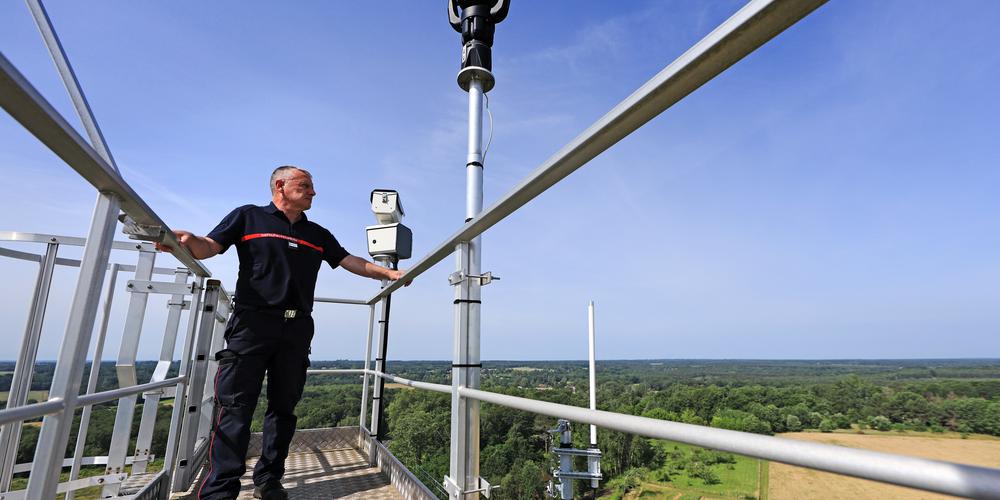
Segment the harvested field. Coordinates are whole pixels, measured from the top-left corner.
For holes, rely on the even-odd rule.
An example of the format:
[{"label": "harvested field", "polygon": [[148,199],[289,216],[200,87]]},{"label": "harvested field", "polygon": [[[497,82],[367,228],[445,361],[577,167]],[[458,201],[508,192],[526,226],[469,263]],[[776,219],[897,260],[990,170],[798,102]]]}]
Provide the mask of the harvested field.
[{"label": "harvested field", "polygon": [[[1000,439],[964,439],[941,437],[928,433],[904,436],[887,434],[866,435],[850,433],[790,433],[780,435],[783,437],[913,456],[1000,468]],[[816,498],[839,499],[877,498],[882,499],[943,499],[952,497],[894,486],[771,462],[769,478],[769,500]]]},{"label": "harvested field", "polygon": [[413,387],[402,384],[396,383],[391,383],[387,382],[384,386],[385,389],[401,389],[410,390],[414,389]]}]

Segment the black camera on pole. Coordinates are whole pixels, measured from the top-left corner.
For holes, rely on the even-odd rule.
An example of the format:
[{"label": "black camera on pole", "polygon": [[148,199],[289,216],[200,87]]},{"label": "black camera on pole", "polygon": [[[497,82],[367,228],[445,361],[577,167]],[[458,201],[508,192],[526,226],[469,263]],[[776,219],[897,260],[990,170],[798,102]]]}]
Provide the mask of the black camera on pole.
[{"label": "black camera on pole", "polygon": [[468,81],[475,77],[483,81],[483,91],[488,92],[494,85],[495,81],[492,75],[492,57],[491,52],[494,39],[495,25],[505,19],[509,10],[510,0],[448,0],[449,22],[456,31],[462,34],[463,48],[461,70],[458,77],[459,85],[468,92]]}]

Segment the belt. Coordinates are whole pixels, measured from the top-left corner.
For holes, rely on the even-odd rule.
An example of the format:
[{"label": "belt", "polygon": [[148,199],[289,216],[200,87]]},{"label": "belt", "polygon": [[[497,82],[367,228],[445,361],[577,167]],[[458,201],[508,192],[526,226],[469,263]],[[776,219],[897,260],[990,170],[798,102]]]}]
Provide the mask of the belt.
[{"label": "belt", "polygon": [[243,305],[237,304],[235,307],[236,310],[244,310],[264,313],[282,317],[286,319],[294,319],[298,317],[305,317],[310,315],[311,311],[293,309],[289,309],[270,307],[264,307],[248,305]]}]

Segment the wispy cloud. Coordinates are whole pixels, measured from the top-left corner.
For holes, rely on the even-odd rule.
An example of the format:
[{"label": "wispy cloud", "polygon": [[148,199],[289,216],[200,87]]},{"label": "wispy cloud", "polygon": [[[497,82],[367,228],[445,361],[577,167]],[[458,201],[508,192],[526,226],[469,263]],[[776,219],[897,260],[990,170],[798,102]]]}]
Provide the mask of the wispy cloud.
[{"label": "wispy cloud", "polygon": [[218,214],[211,214],[203,208],[203,204],[198,201],[169,188],[168,183],[161,181],[128,166],[120,166],[123,176],[127,181],[146,194],[149,198],[146,202],[151,206],[160,206],[155,200],[161,200],[195,217],[199,220],[210,220],[219,219]]}]

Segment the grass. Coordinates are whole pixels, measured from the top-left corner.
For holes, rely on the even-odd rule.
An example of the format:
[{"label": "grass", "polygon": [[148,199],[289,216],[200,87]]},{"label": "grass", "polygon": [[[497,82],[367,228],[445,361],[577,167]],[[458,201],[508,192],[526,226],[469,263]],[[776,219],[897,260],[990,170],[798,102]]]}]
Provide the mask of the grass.
[{"label": "grass", "polygon": [[[48,400],[48,391],[44,390],[33,390],[28,392],[28,398],[29,400],[33,399],[40,402]],[[0,392],[0,402],[5,404],[9,397],[9,391]]]},{"label": "grass", "polygon": [[[703,480],[689,475],[689,466],[682,470],[677,470],[676,465],[670,462],[678,460],[669,458],[663,468],[653,471],[640,482],[639,486],[621,497],[625,499],[656,498],[687,499],[694,500],[704,497],[716,499],[729,499],[766,498],[768,467],[767,462],[737,455],[733,455],[735,462],[731,464],[721,463],[709,466],[710,470],[715,473],[719,480],[718,484],[708,484]],[[683,454],[689,464],[694,451],[699,447],[668,441],[654,441],[653,445],[658,447],[668,454]],[[662,482],[655,479],[656,475],[664,470],[669,471],[669,481]],[[616,498],[615,492],[601,498]]]},{"label": "grass", "polygon": [[758,484],[758,489],[759,493],[758,496],[759,500],[768,500],[770,469],[770,462],[763,460],[757,460],[759,465]]}]

